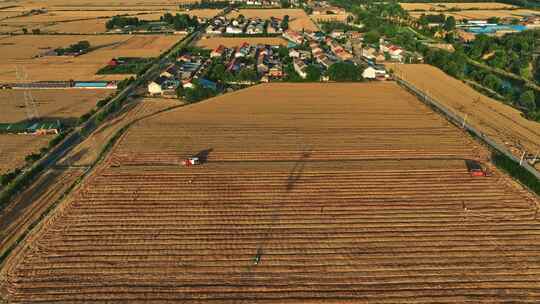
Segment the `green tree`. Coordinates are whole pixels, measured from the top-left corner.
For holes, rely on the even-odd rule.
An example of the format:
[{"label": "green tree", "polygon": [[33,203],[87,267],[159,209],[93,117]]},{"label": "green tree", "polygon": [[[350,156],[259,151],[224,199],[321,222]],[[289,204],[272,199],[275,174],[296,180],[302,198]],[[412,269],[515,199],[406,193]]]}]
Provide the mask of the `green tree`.
[{"label": "green tree", "polygon": [[27,28],[23,28],[22,30],[23,34],[28,34],[28,29]]},{"label": "green tree", "polygon": [[531,90],[527,90],[520,95],[519,100],[519,104],[527,109],[528,111],[533,112],[536,110],[535,95],[533,91]]},{"label": "green tree", "polygon": [[444,25],[444,29],[447,31],[451,31],[455,29],[456,25],[456,21],[454,17],[452,16],[450,16],[445,20]]},{"label": "green tree", "polygon": [[359,68],[353,64],[344,62],[337,62],[329,67],[327,74],[331,80],[336,81],[358,81],[361,77],[361,73]]},{"label": "green tree", "polygon": [[371,30],[364,35],[364,42],[372,44],[375,44],[379,42],[380,36],[381,36],[379,32],[375,30]]},{"label": "green tree", "polygon": [[289,16],[287,15],[285,15],[280,25],[280,26],[283,30],[287,30],[289,27]]},{"label": "green tree", "polygon": [[487,19],[487,21],[488,23],[497,24],[500,22],[500,18],[498,17],[491,17]]},{"label": "green tree", "polygon": [[502,83],[501,79],[496,76],[492,74],[487,74],[484,78],[483,80],[483,84],[487,87],[493,90],[498,91]]},{"label": "green tree", "polygon": [[306,75],[306,80],[309,81],[313,82],[320,81],[321,76],[321,72],[318,66],[312,64],[307,66],[306,71],[307,77]]}]

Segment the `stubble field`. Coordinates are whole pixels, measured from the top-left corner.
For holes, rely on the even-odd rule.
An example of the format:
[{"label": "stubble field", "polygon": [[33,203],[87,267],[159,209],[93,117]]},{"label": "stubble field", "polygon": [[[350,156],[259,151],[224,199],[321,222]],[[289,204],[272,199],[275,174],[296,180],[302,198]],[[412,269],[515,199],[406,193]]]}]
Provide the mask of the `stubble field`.
[{"label": "stubble field", "polygon": [[[163,302],[174,300],[189,303],[429,303],[502,302],[507,301],[534,302],[539,300],[540,225],[535,217],[536,200],[495,169],[489,178],[472,178],[465,169],[463,158],[481,157],[485,151],[463,133],[452,126],[393,83],[377,84],[272,84],[254,87],[168,112],[137,122],[120,140],[107,161],[27,241],[25,246],[7,261],[2,273],[6,298],[13,303],[44,302]],[[180,159],[196,154],[208,159],[203,166],[187,168],[179,166]]]},{"label": "stubble field", "polygon": [[[59,119],[68,122],[74,122],[81,116],[94,108],[99,100],[103,99],[111,94],[111,90],[90,90],[68,89],[56,90],[53,89],[49,90],[29,90],[34,98],[37,110],[40,117]],[[24,90],[0,90],[0,106],[2,110],[0,113],[0,122],[5,123],[13,123],[22,121],[27,119],[25,108],[24,94]]]},{"label": "stubble field", "polygon": [[424,91],[447,107],[451,109],[462,117],[467,116],[467,122],[491,138],[506,146],[519,157],[525,148],[530,154],[540,150],[540,124],[523,118],[519,111],[498,101],[482,95],[464,83],[447,75],[442,71],[433,66],[422,64],[415,65],[394,65],[393,68],[397,74],[420,89]]},{"label": "stubble field", "polygon": [[39,152],[40,148],[45,147],[54,136],[35,136],[11,134],[0,134],[0,174],[3,174],[9,171],[22,166],[25,164],[25,156],[30,155],[28,154]]},{"label": "stubble field", "polygon": [[508,4],[503,3],[491,2],[474,2],[472,3],[400,3],[402,8],[409,11],[413,10],[436,11],[442,11],[452,9],[459,9],[463,10],[474,9],[502,9],[517,8],[516,6]]},{"label": "stubble field", "polygon": [[[121,80],[130,75],[96,75],[95,73],[113,58],[118,57],[156,57],[171,47],[177,42],[182,39],[182,35],[57,35],[33,35],[31,36],[15,36],[1,40],[0,54],[5,59],[0,64],[0,82],[17,82],[16,66],[25,67],[28,75],[27,81],[68,80]],[[64,56],[32,58],[41,53],[60,47],[67,47],[81,40],[89,41],[92,47],[97,48],[86,54],[76,57],[68,57]]]}]

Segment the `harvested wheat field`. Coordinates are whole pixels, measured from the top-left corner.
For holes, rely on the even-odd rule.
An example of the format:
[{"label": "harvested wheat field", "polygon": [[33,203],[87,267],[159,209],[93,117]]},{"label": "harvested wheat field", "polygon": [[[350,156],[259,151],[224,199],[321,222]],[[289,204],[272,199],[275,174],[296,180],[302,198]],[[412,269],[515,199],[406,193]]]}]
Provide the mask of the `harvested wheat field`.
[{"label": "harvested wheat field", "polygon": [[4,254],[17,241],[30,225],[40,217],[44,211],[57,201],[72,183],[84,173],[85,168],[71,168],[48,169],[33,185],[22,193],[10,204],[5,208],[0,211],[0,255]]},{"label": "harvested wheat field", "polygon": [[26,36],[22,35],[18,35],[2,39],[0,45],[0,54],[4,61],[9,60],[15,61],[13,60],[26,59],[30,59],[51,50],[67,47],[82,40],[90,41],[91,47],[102,47],[120,45],[135,36],[129,35],[30,35]]},{"label": "harvested wheat field", "polygon": [[[68,123],[76,121],[79,117],[93,109],[98,101],[112,94],[109,90],[90,90],[68,89],[52,90],[29,90],[34,98],[37,110],[40,117],[59,119],[63,120]],[[0,113],[0,122],[5,123],[13,123],[22,121],[27,118],[25,109],[24,92],[21,90],[0,90],[0,106],[2,110]]]},{"label": "harvested wheat field", "polygon": [[318,28],[309,17],[304,10],[300,9],[241,9],[238,11],[233,11],[227,16],[231,18],[236,18],[241,14],[248,18],[255,18],[268,19],[271,17],[282,18],[286,15],[288,15],[290,19],[289,26],[290,29],[299,31],[303,29],[308,30],[316,31]]},{"label": "harvested wheat field", "polygon": [[59,161],[59,165],[78,166],[87,166],[91,165],[96,161],[102,150],[110,139],[122,128],[137,120],[157,113],[166,109],[183,105],[176,99],[148,98],[144,98],[143,100],[132,107],[127,108],[115,117],[101,126],[80,144],[76,146],[73,150]]},{"label": "harvested wheat field", "polygon": [[22,167],[25,163],[25,157],[33,153],[39,152],[40,148],[46,147],[53,136],[38,136],[28,135],[6,134],[0,134],[0,175],[19,167]]},{"label": "harvested wheat field", "polygon": [[17,1],[8,1],[2,6],[17,5],[26,8],[47,8],[51,10],[66,9],[72,9],[103,10],[120,10],[136,8],[159,9],[165,7],[170,7],[175,6],[176,8],[180,4],[197,2],[199,0],[139,0],[135,1],[131,0],[122,0],[118,1],[112,0],[78,0],[74,1],[64,0],[19,0]]},{"label": "harvested wheat field", "polygon": [[47,33],[59,33],[82,34],[98,34],[106,32],[106,27],[105,25],[108,20],[106,19],[91,19],[89,20],[85,20],[75,21],[56,23],[48,25],[41,27],[39,27],[42,32]]},{"label": "harvested wheat field", "polygon": [[483,2],[461,3],[453,3],[447,2],[449,3],[400,3],[402,8],[408,11],[420,10],[429,11],[445,11],[451,9],[469,10],[472,9],[508,9],[517,8],[517,6],[512,5],[503,3],[491,2]]},{"label": "harvested wheat field", "polygon": [[397,74],[420,89],[427,92],[433,98],[463,117],[467,115],[467,122],[494,140],[504,145],[521,156],[520,150],[525,149],[531,153],[540,150],[540,124],[536,122],[525,119],[518,110],[483,95],[460,81],[449,76],[437,68],[430,65],[420,64],[416,65],[394,65],[393,67]]},{"label": "harvested wheat field", "polygon": [[[28,75],[27,81],[70,80],[122,80],[130,75],[94,75],[97,71],[108,63],[114,57],[155,57],[167,50],[182,39],[182,35],[49,35],[33,35],[31,36],[17,36],[2,40],[0,47],[0,53],[5,59],[0,65],[0,82],[12,82],[17,81],[16,74],[16,66],[24,67]],[[81,40],[87,40],[95,50],[77,57],[63,56],[32,58],[59,47],[67,47]]]},{"label": "harvested wheat field", "polygon": [[[477,157],[484,149],[393,83],[371,84],[271,84],[254,87],[167,112],[139,121],[123,135],[107,161],[66,201],[7,260],[2,271],[4,295],[9,302],[103,303],[107,302],[158,303],[173,301],[187,303],[466,303],[537,302],[540,298],[540,224],[535,218],[536,200],[495,169],[491,177],[471,178],[462,159]],[[206,159],[202,166],[179,167],[181,158],[196,154]]]},{"label": "harvested wheat field", "polygon": [[275,45],[275,46],[282,45],[287,46],[287,41],[280,37],[265,37],[243,38],[215,37],[204,37],[197,41],[197,46],[204,48],[210,49],[214,49],[220,45],[230,48],[236,47],[241,45],[246,42],[252,45],[262,44]]},{"label": "harvested wheat field", "polygon": [[310,15],[311,18],[317,22],[335,22],[333,21],[340,22],[346,22],[349,15],[347,14],[318,14],[314,15]]}]

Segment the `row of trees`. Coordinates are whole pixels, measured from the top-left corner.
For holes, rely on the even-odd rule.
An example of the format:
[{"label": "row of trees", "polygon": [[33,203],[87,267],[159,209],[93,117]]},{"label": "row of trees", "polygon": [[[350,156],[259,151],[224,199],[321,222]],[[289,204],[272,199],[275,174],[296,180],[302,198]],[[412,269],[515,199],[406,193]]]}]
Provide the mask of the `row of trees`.
[{"label": "row of trees", "polygon": [[55,49],[55,52],[59,55],[63,55],[69,53],[75,53],[82,54],[88,52],[91,46],[89,42],[89,41],[84,40],[86,41],[80,41],[74,44],[73,44],[66,48],[61,48]]},{"label": "row of trees", "polygon": [[200,0],[202,1],[183,5],[179,5],[180,8],[197,9],[223,9],[228,7],[231,6],[230,1],[223,0],[225,1],[217,0]]},{"label": "row of trees", "polygon": [[145,22],[136,17],[118,16],[113,16],[110,20],[106,22],[105,27],[109,30],[117,28],[123,28],[127,26],[130,26],[137,27],[144,23]]},{"label": "row of trees", "polygon": [[162,21],[172,26],[176,30],[184,30],[190,28],[194,28],[198,26],[199,24],[198,20],[196,16],[191,16],[187,14],[179,14],[173,15],[169,13],[165,13],[160,19]]}]

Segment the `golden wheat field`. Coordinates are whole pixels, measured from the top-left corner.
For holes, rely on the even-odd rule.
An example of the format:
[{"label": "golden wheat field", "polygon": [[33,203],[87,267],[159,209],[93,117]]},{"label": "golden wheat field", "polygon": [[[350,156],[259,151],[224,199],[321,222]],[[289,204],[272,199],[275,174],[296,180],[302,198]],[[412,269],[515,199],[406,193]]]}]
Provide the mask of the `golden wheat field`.
[{"label": "golden wheat field", "polygon": [[[50,35],[39,35],[25,36],[21,35],[0,40],[0,54],[5,60],[0,63],[0,82],[12,82],[17,80],[16,73],[16,66],[23,67],[28,73],[28,81],[63,80],[118,80],[127,77],[126,75],[94,75],[97,71],[108,63],[114,57],[154,57],[169,49],[183,37],[179,35]],[[67,57],[63,56],[32,58],[45,52],[60,47],[65,47],[82,40],[89,41],[92,47],[97,48],[86,54],[76,57]]]},{"label": "golden wheat field", "polygon": [[423,64],[407,65],[392,65],[397,75],[421,89],[431,96],[463,117],[467,114],[467,122],[483,132],[491,138],[513,150],[517,148],[517,153],[521,156],[520,150],[525,149],[531,153],[540,150],[540,124],[522,117],[521,112],[498,101],[482,95],[464,83],[449,76],[439,69],[430,65]]},{"label": "golden wheat field", "polygon": [[[275,84],[249,88],[163,113],[137,122],[122,135],[103,164],[29,236],[5,263],[0,279],[6,299],[13,303],[50,302],[107,302],[158,303],[178,300],[184,303],[418,303],[476,303],[533,302],[540,300],[540,250],[539,223],[535,216],[537,200],[494,168],[491,177],[473,178],[466,170],[463,159],[479,157],[485,149],[393,83],[345,84]],[[205,160],[202,166],[181,167],[180,160],[195,154]]]},{"label": "golden wheat field", "polygon": [[[94,108],[99,100],[103,99],[111,94],[111,90],[92,90],[70,89],[49,89],[47,90],[29,90],[35,101],[36,108],[40,117],[49,118],[60,119],[66,122],[74,122],[81,116]],[[0,107],[2,110],[0,113],[0,123],[13,123],[22,121],[27,119],[25,107],[24,93],[23,90],[0,90]]]},{"label": "golden wheat field", "polygon": [[15,134],[0,134],[0,174],[3,174],[9,171],[22,166],[25,164],[25,156],[30,155],[28,154],[39,152],[40,148],[46,147],[48,143],[53,137],[52,135],[44,136],[21,135]]},{"label": "golden wheat field", "polygon": [[469,10],[470,9],[502,9],[517,8],[516,6],[508,4],[495,2],[484,2],[462,3],[454,3],[443,3],[400,3],[402,8],[409,11],[413,10],[436,11],[443,11],[451,9]]}]

